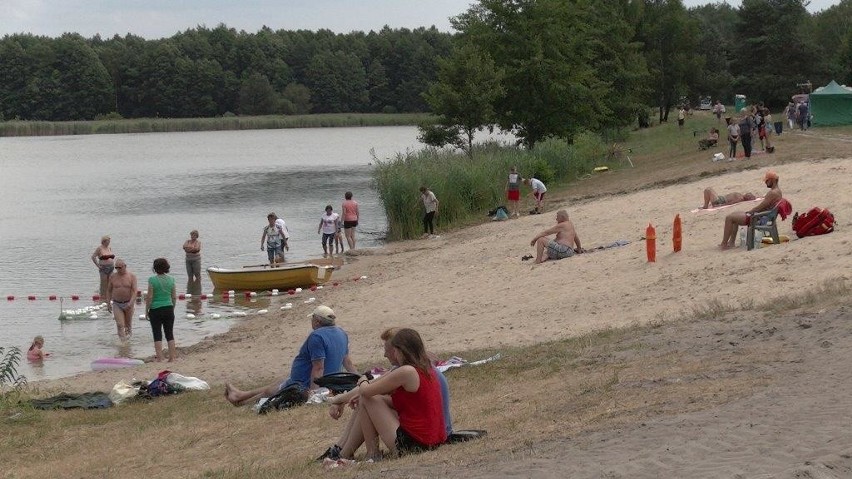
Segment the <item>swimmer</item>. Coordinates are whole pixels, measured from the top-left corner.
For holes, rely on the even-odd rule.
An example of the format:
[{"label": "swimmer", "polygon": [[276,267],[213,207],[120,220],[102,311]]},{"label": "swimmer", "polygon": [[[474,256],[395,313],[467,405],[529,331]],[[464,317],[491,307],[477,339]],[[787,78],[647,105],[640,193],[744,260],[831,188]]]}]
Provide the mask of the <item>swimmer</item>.
[{"label": "swimmer", "polygon": [[44,342],[44,338],[39,335],[34,337],[32,343],[27,352],[27,359],[31,361],[39,361],[45,358],[51,354],[46,352],[43,350]]}]

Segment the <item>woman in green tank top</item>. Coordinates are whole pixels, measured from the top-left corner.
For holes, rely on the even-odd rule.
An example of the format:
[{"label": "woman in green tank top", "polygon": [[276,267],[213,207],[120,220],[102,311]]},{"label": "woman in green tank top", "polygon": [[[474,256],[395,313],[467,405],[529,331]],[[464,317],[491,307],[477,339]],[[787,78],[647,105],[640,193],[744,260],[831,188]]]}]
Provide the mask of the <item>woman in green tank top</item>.
[{"label": "woman in green tank top", "polygon": [[156,274],[148,279],[148,291],[146,297],[146,314],[152,328],[156,358],[156,361],[163,361],[162,340],[164,334],[167,341],[169,357],[168,362],[176,360],[176,351],[173,333],[174,319],[174,307],[176,299],[175,279],[167,274],[170,270],[170,266],[166,258],[156,258],[153,263],[153,269]]}]

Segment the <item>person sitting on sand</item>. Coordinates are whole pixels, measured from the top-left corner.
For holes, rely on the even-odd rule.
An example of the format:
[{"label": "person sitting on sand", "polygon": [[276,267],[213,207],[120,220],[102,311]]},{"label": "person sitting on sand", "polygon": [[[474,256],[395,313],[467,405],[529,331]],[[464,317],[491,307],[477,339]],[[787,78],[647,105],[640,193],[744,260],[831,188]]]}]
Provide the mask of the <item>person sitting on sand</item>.
[{"label": "person sitting on sand", "polygon": [[719,195],[711,188],[706,188],[704,191],[704,203],[701,209],[708,209],[712,207],[717,207],[725,205],[729,205],[745,201],[751,201],[756,199],[755,195],[748,193],[743,194],[738,192],[731,192],[724,195]]},{"label": "person sitting on sand", "polygon": [[29,361],[39,361],[50,355],[50,353],[48,353],[43,350],[44,344],[44,338],[39,335],[35,336],[27,352],[26,356]]},{"label": "person sitting on sand", "polygon": [[745,212],[738,212],[727,215],[725,222],[722,241],[720,245],[721,249],[729,249],[735,247],[735,239],[739,226],[748,226],[754,213],[768,210],[774,207],[782,198],[782,193],[779,187],[779,176],[774,171],[767,171],[764,178],[765,186],[771,189],[759,204],[753,208]]},{"label": "person sitting on sand", "polygon": [[348,335],[343,329],[335,325],[336,315],[329,306],[319,305],[310,316],[312,331],[302,345],[291,366],[290,377],[282,381],[277,381],[266,386],[246,391],[241,390],[226,382],[225,398],[236,407],[262,397],[271,397],[283,389],[292,385],[297,385],[306,393],[319,387],[314,381],[323,375],[339,372],[343,369],[354,373],[356,370],[349,356]]},{"label": "person sitting on sand", "polygon": [[[317,460],[328,458],[333,460],[344,459],[352,459],[355,452],[365,440],[360,427],[361,413],[359,408],[353,407],[353,412],[337,442],[326,450]],[[444,375],[435,367],[436,376],[440,384],[442,407],[446,432],[448,436],[453,432],[450,411],[450,396],[448,383]],[[380,335],[384,348],[384,355],[395,369],[399,367],[398,358],[394,355],[391,340],[401,328],[388,328]],[[336,420],[342,416],[346,402],[332,404],[329,410],[329,415]]]},{"label": "person sitting on sand", "polygon": [[[329,401],[333,408],[330,412],[333,418],[347,404],[358,404],[359,424],[368,459],[377,460],[381,458],[378,441],[382,440],[392,457],[404,453],[433,449],[447,440],[439,378],[428,357],[421,336],[413,329],[404,328],[397,331],[388,341],[386,353],[398,367],[374,380],[361,379],[355,388],[346,393],[331,397]],[[352,432],[351,437],[358,433]]]},{"label": "person sitting on sand", "polygon": [[[580,241],[573,224],[569,219],[567,211],[563,209],[556,213],[556,225],[541,232],[532,239],[530,245],[536,247],[536,258],[535,263],[541,263],[549,259],[556,260],[569,257],[584,251],[581,246]],[[555,239],[549,239],[548,235],[556,234]]]}]

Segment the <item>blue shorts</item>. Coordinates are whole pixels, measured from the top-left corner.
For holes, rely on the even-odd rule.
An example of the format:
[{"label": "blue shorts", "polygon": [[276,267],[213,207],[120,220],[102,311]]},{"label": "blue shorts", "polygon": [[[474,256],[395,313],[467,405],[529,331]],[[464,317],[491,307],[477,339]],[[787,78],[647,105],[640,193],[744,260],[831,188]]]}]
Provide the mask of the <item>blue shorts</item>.
[{"label": "blue shorts", "polygon": [[276,256],[283,256],[283,249],[281,245],[271,245],[267,244],[267,248],[266,248],[268,256],[269,261],[272,262],[274,261]]}]

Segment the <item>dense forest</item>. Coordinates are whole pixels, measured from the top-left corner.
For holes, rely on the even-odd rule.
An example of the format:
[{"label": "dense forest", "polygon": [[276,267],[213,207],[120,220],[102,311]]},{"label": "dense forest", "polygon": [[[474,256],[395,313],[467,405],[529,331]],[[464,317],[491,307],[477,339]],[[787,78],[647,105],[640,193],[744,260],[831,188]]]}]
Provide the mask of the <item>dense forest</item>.
[{"label": "dense forest", "polygon": [[386,27],[377,32],[286,31],[264,28],[253,34],[223,26],[192,28],[168,38],[151,40],[132,35],[87,39],[71,32],[55,39],[23,33],[0,38],[0,120],[82,120],[98,118],[184,117],[345,112],[437,112],[445,124],[467,134],[486,123],[517,131],[528,145],[548,136],[570,137],[579,130],[616,127],[636,121],[638,111],[657,106],[661,122],[667,119],[668,111],[685,97],[694,104],[705,95],[730,103],[735,92],[774,106],[782,106],[801,83],[825,84],[832,79],[852,85],[852,0],[847,0],[819,13],[809,14],[804,0],[744,0],[738,9],[721,2],[688,9],[678,0],[482,0],[452,19],[456,33],[444,33],[434,28],[396,29]]}]

